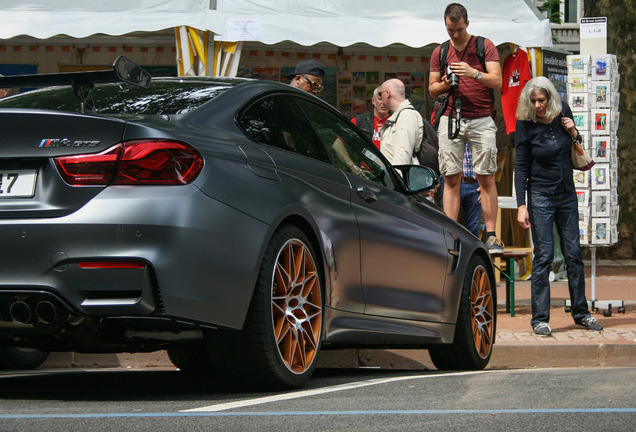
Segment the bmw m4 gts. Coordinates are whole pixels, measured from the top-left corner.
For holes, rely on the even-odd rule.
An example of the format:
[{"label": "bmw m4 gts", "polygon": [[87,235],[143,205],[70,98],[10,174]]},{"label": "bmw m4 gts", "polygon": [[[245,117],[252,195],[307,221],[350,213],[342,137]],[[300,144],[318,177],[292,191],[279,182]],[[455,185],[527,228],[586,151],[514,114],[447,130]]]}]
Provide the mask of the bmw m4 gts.
[{"label": "bmw m4 gts", "polygon": [[154,78],[121,57],[109,71],[0,78],[0,87],[38,88],[0,100],[0,347],[100,353],[167,351],[174,364],[184,371],[271,388],[295,388],[303,385],[313,373],[321,350],[363,347],[427,349],[439,369],[482,369],[488,364],[495,339],[496,295],[492,262],[483,244],[422,196],[439,181],[432,170],[422,166],[392,166],[349,120],[319,98],[281,83],[233,78]]}]

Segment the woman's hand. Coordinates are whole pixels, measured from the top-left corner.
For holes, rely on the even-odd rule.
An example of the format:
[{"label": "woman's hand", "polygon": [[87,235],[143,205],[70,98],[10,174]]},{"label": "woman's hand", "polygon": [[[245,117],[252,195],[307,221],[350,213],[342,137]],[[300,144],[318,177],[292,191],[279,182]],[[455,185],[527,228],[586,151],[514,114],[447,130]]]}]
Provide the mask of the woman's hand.
[{"label": "woman's hand", "polygon": [[571,136],[576,137],[577,133],[577,131],[573,119],[566,117],[562,117],[562,118],[561,122],[563,127],[568,131]]},{"label": "woman's hand", "polygon": [[529,215],[527,209],[525,205],[522,205],[518,207],[517,221],[521,227],[522,228],[527,229],[525,228],[530,228],[531,225],[529,219]]}]

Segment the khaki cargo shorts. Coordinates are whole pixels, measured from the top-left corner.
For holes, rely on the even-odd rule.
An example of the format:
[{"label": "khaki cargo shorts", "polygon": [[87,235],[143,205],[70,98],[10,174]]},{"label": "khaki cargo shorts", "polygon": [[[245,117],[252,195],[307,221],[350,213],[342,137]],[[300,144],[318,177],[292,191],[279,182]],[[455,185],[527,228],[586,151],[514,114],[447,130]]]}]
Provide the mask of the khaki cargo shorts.
[{"label": "khaki cargo shorts", "polygon": [[448,139],[448,116],[443,116],[440,120],[439,129],[439,162],[441,174],[447,176],[463,172],[463,160],[466,142],[468,142],[472,153],[474,172],[480,175],[491,175],[497,173],[497,155],[496,136],[497,128],[491,116],[477,119],[460,119],[460,131],[457,138],[453,140]]}]

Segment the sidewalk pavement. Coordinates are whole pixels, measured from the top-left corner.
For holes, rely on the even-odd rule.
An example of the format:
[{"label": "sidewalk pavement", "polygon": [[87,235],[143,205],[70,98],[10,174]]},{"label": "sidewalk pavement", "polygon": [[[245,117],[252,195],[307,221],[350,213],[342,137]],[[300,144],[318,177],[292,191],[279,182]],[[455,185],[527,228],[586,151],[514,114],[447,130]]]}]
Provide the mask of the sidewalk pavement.
[{"label": "sidewalk pavement", "polygon": [[[514,318],[505,313],[505,281],[497,283],[498,313],[496,340],[488,369],[560,367],[636,367],[636,261],[625,261],[599,261],[596,266],[595,289],[596,299],[592,298],[591,287],[592,283],[590,263],[586,263],[586,292],[588,301],[611,301],[614,305],[621,300],[626,312],[618,313],[616,306],[612,307],[610,316],[604,316],[605,309],[591,310],[592,315],[604,326],[603,332],[593,332],[573,323],[570,313],[564,312],[565,300],[569,298],[567,281],[561,280],[551,283],[552,310],[550,320],[553,336],[548,338],[538,337],[534,334],[530,325],[530,281],[515,280],[516,305]],[[358,350],[322,351],[318,367],[367,368],[380,368],[410,370],[435,369],[426,350],[397,350],[362,349]],[[174,369],[165,351],[143,354],[103,354],[53,353],[41,368],[118,368],[139,369],[143,368]]]}]

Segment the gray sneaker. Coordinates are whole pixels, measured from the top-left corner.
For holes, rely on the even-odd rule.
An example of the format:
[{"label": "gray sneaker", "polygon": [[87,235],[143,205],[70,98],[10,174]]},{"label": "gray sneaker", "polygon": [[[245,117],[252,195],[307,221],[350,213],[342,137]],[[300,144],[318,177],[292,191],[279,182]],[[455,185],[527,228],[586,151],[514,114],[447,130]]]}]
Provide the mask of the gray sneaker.
[{"label": "gray sneaker", "polygon": [[542,337],[547,337],[551,336],[551,329],[548,323],[543,322],[539,322],[541,323],[538,323],[533,326],[533,330],[536,335]]},{"label": "gray sneaker", "polygon": [[490,254],[503,254],[504,252],[504,243],[499,239],[495,236],[490,236],[487,240],[485,244]]},{"label": "gray sneaker", "polygon": [[585,327],[589,330],[594,331],[601,331],[603,330],[603,326],[599,323],[597,321],[594,317],[590,316],[580,320],[582,321],[578,324]]}]

